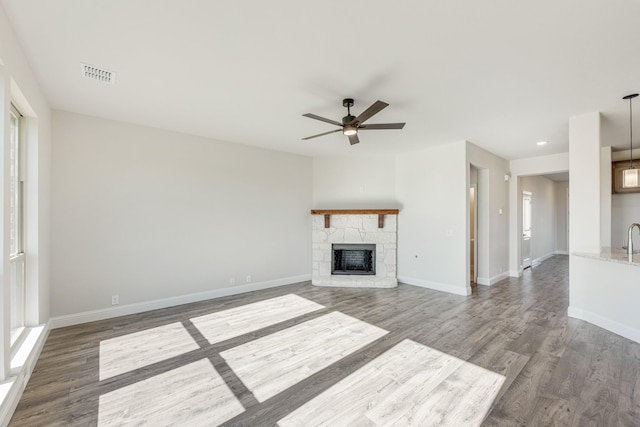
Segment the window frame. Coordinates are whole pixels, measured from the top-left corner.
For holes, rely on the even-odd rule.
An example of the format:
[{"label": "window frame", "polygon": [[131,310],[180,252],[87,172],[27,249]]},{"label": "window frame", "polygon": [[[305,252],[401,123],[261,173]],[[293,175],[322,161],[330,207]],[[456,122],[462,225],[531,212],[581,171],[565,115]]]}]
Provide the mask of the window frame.
[{"label": "window frame", "polygon": [[[27,305],[26,296],[26,256],[25,252],[26,246],[24,193],[25,183],[25,130],[26,126],[24,116],[12,101],[10,107],[10,127],[14,126],[14,119],[17,124],[17,135],[13,137],[13,131],[9,142],[12,146],[9,150],[14,150],[13,145],[17,143],[15,150],[15,159],[10,159],[10,168],[16,168],[14,175],[9,172],[9,177],[12,181],[10,185],[10,196],[18,209],[11,208],[11,215],[15,214],[16,226],[11,225],[10,236],[15,232],[15,246],[13,249],[10,242],[9,261],[10,269],[16,268],[16,280],[21,280],[21,294],[18,300],[21,307],[15,307],[14,302],[14,296],[12,295],[10,303],[11,320],[10,331],[10,345],[11,349],[17,346],[21,341],[26,324],[26,309]],[[15,327],[14,314],[19,310],[20,326]],[[13,186],[14,176],[17,177],[14,195]],[[12,294],[14,284],[10,283]]]}]

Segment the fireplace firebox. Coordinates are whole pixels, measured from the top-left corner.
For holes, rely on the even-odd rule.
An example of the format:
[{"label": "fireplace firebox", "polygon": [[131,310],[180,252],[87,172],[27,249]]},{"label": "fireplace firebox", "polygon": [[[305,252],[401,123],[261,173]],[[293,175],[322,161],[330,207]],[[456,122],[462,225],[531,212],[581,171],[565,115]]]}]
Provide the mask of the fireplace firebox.
[{"label": "fireplace firebox", "polygon": [[376,275],[375,269],[376,263],[375,258],[376,244],[332,244],[332,275]]}]

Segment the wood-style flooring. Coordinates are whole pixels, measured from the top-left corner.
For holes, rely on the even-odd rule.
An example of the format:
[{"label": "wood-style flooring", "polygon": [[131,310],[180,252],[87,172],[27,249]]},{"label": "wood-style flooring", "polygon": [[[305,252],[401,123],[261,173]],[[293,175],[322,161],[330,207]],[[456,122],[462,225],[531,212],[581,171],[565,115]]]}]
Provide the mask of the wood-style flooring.
[{"label": "wood-style flooring", "polygon": [[371,425],[602,426],[640,426],[640,345],[583,321],[568,318],[568,256],[555,256],[516,279],[507,279],[491,287],[478,286],[469,298],[406,285],[391,289],[323,288],[304,283],[217,299],[51,331],[10,426],[204,425],[255,426]]}]

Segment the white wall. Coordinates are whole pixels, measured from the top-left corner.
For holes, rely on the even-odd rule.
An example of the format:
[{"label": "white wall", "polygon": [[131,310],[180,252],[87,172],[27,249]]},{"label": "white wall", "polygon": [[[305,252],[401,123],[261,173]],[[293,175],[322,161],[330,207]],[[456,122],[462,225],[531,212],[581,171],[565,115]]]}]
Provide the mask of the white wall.
[{"label": "white wall", "polygon": [[309,278],[311,269],[312,160],[307,157],[287,154],[64,112],[56,111],[54,115],[53,226],[52,314],[58,316],[111,307],[111,296],[118,294],[123,305],[230,287],[230,278],[235,278],[235,286],[243,285],[248,274],[252,282],[267,283],[275,281],[288,282]]},{"label": "white wall", "polygon": [[315,209],[344,209],[367,208],[372,209],[399,208],[396,196],[396,165],[395,156],[385,156],[341,157],[314,157],[313,162],[313,204]]},{"label": "white wall", "polygon": [[612,243],[611,225],[612,223],[611,217],[612,209],[612,154],[611,147],[601,147],[600,154],[600,213],[600,245],[606,247],[610,247]]},{"label": "white wall", "polygon": [[[398,220],[398,277],[402,282],[465,295],[470,294],[468,265],[470,261],[468,220],[469,221],[468,188],[471,182],[478,183],[479,200],[478,237],[479,279],[490,285],[502,278],[508,264],[508,186],[503,177],[508,170],[508,162],[472,144],[461,142],[399,155],[395,158],[386,156],[350,157],[314,157],[314,208],[401,208]],[[469,176],[471,164],[482,169]]]},{"label": "white wall", "polygon": [[599,113],[590,113],[570,118],[570,168],[571,172],[570,187],[570,212],[572,213],[570,225],[570,247],[572,252],[580,252],[599,253],[601,246],[600,242],[601,214],[601,122]]},{"label": "white wall", "polygon": [[468,182],[469,166],[466,160],[466,141],[433,147],[417,152],[404,153],[397,156],[397,180],[396,195],[402,207],[398,219],[398,275],[401,282],[438,289],[463,295],[470,294],[469,279],[468,204]]},{"label": "white wall", "polygon": [[540,176],[520,177],[521,182],[520,185],[521,190],[519,194],[520,200],[522,200],[522,191],[528,191],[532,193],[532,226],[531,249],[531,257],[534,262],[550,256],[554,254],[556,250],[556,235],[557,237],[556,223],[557,213],[555,187],[554,182],[547,178]]},{"label": "white wall", "polygon": [[509,185],[504,179],[504,175],[509,171],[509,162],[502,158],[467,142],[466,147],[466,153],[467,163],[478,168],[478,191],[477,195],[478,211],[478,228],[477,232],[478,252],[478,283],[488,285],[496,283],[507,275],[508,263],[508,249],[509,205],[508,201],[509,193]]}]

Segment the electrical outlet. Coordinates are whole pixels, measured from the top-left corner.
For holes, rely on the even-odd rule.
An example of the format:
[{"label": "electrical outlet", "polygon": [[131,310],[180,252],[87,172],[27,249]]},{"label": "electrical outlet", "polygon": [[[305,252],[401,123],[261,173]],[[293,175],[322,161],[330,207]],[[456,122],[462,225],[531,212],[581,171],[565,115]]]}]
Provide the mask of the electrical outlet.
[{"label": "electrical outlet", "polygon": [[246,283],[250,283],[252,279],[251,275],[247,275],[246,278]]},{"label": "electrical outlet", "polygon": [[229,283],[231,285],[235,285],[235,277],[231,277],[233,278],[230,278]]},{"label": "electrical outlet", "polygon": [[111,304],[114,305],[118,305],[119,303],[119,295],[112,295],[111,300]]}]

